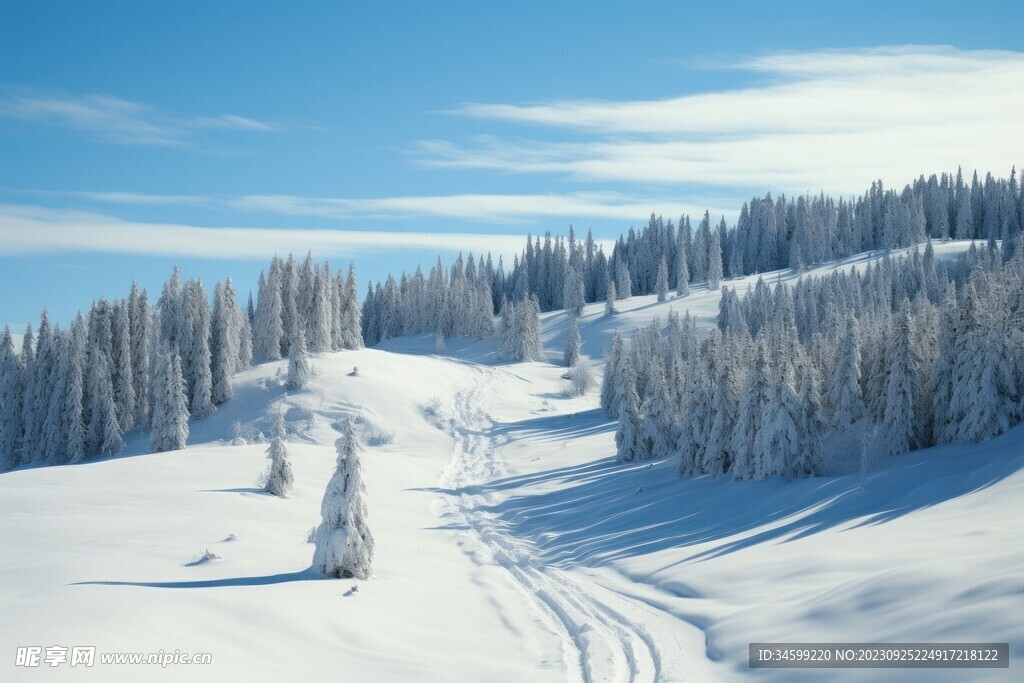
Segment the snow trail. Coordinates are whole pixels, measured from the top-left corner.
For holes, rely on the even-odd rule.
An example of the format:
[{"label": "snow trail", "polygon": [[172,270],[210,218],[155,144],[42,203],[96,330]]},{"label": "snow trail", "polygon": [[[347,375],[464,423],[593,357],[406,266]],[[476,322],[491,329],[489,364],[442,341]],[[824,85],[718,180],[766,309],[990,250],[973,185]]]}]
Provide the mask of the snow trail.
[{"label": "snow trail", "polygon": [[482,486],[503,473],[495,442],[490,433],[492,422],[482,406],[491,377],[480,367],[480,380],[455,394],[450,412],[434,422],[451,436],[455,443],[452,458],[438,482],[446,494],[447,513],[464,532],[467,552],[503,568],[537,614],[539,621],[559,639],[568,680],[589,683],[608,681],[685,681],[679,663],[665,664],[665,658],[681,653],[683,648],[675,632],[688,627],[673,616],[590,581],[580,575],[549,566],[538,559],[530,543],[512,535],[501,521],[486,509],[495,502],[493,494],[483,491]]}]

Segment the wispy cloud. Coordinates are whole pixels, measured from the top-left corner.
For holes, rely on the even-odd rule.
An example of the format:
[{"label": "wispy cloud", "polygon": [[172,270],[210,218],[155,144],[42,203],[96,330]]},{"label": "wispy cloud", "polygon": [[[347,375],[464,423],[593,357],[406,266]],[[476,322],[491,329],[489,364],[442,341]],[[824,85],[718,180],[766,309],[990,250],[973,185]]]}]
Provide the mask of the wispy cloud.
[{"label": "wispy cloud", "polygon": [[841,192],[859,191],[874,177],[903,182],[922,172],[936,172],[957,166],[1004,171],[1024,156],[1024,137],[1019,135],[1019,117],[1024,108],[1024,53],[1000,51],[963,51],[948,47],[907,46],[866,49],[778,53],[702,66],[746,70],[762,75],[766,82],[756,86],[643,101],[574,100],[527,104],[466,104],[451,113],[474,118],[576,131],[581,136],[572,142],[509,141],[488,137],[457,144],[450,141],[424,141],[419,144],[419,162],[428,167],[495,170],[504,172],[554,174],[585,181],[696,184],[798,191],[820,189]]},{"label": "wispy cloud", "polygon": [[724,203],[696,204],[650,196],[641,196],[615,192],[581,192],[558,194],[472,194],[407,196],[371,198],[339,198],[268,194],[235,196],[193,195],[165,195],[117,191],[55,191],[0,188],[7,193],[33,196],[69,198],[96,205],[113,204],[136,206],[187,205],[224,209],[240,212],[302,217],[314,217],[342,221],[407,220],[425,218],[449,218],[473,222],[517,224],[543,219],[563,219],[568,222],[592,219],[609,219],[635,223],[645,221],[652,211],[675,218],[684,214],[699,214],[709,207],[713,213],[733,214],[736,207]]},{"label": "wispy cloud", "polygon": [[226,130],[268,132],[276,128],[272,124],[233,114],[214,116],[196,116],[163,110],[140,103],[104,94],[90,94],[78,96],[62,96],[31,91],[3,93],[0,97],[0,117],[19,120],[41,125],[57,126],[85,132],[101,140],[118,144],[160,146],[166,146],[190,144],[202,130]]},{"label": "wispy cloud", "polygon": [[33,206],[0,204],[0,255],[52,254],[71,252],[83,252],[223,259],[262,260],[276,253],[301,252],[311,249],[319,256],[350,257],[365,253],[386,251],[419,250],[488,252],[509,257],[522,249],[526,235],[443,232],[277,229],[234,227],[202,227],[164,223],[151,223],[127,221],[99,213],[49,209]]}]

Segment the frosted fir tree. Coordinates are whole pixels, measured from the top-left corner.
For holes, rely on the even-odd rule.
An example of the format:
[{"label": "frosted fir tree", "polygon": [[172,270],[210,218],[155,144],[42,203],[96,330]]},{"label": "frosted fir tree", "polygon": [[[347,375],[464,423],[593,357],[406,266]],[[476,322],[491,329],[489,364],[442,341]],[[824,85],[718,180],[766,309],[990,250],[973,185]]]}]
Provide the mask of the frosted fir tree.
[{"label": "frosted fir tree", "polygon": [[321,506],[322,521],[314,533],[315,548],[312,566],[327,577],[368,579],[371,575],[375,543],[368,526],[367,495],[360,458],[360,449],[350,420],[346,420],[341,437],[336,441],[337,463],[335,471],[326,488]]},{"label": "frosted fir tree", "polygon": [[680,243],[676,256],[676,276],[677,288],[676,286],[677,295],[681,297],[689,295],[689,282],[690,276],[689,271],[687,250],[684,243]]},{"label": "frosted fir tree", "polygon": [[211,373],[212,379],[211,398],[214,404],[222,404],[233,396],[231,378],[238,364],[237,333],[236,326],[238,322],[231,312],[224,284],[218,283],[214,290],[214,307],[211,322]]},{"label": "frosted fir tree", "polygon": [[625,351],[625,343],[620,333],[616,329],[613,333],[611,344],[609,348],[603,377],[600,395],[600,405],[606,417],[613,419],[617,418],[620,396],[618,389],[620,378],[623,373],[621,366],[623,362]]},{"label": "frosted fir tree", "polygon": [[566,366],[573,367],[580,358],[581,340],[579,329],[575,318],[570,318],[570,325],[567,337],[563,360]]},{"label": "frosted fir tree", "polygon": [[615,280],[617,299],[626,299],[632,297],[632,281],[630,272],[628,267],[623,261],[619,260],[616,263]]},{"label": "frosted fir tree", "polygon": [[281,284],[277,256],[272,261],[268,276],[260,274],[256,308],[254,313],[253,332],[253,352],[255,357],[264,360],[276,360],[280,358],[283,335]]},{"label": "frosted fir tree", "polygon": [[618,414],[619,422],[615,437],[617,452],[617,461],[622,462],[627,462],[635,460],[641,450],[640,446],[641,434],[643,426],[640,413],[639,398],[636,391],[636,384],[631,374],[626,379]]},{"label": "frosted fir tree", "polygon": [[304,388],[310,379],[311,373],[304,334],[300,328],[296,333],[290,350],[286,383],[286,387],[291,390],[296,390]]},{"label": "frosted fir tree", "polygon": [[0,470],[10,469],[19,465],[22,430],[22,369],[19,358],[14,348],[13,340],[9,326],[5,326],[0,337]]},{"label": "frosted fir tree", "polygon": [[583,311],[585,303],[585,289],[582,274],[570,266],[567,271],[565,276],[563,296],[563,305],[568,315],[573,317],[577,317],[581,315]]},{"label": "frosted fir tree", "polygon": [[897,320],[896,329],[891,336],[886,355],[886,362],[889,368],[888,376],[885,386],[883,432],[885,445],[889,452],[895,454],[907,452],[917,447],[921,431],[917,423],[915,402],[919,400],[921,389],[918,377],[918,366],[920,358],[914,346],[913,325],[909,307],[904,307]]},{"label": "frosted fir tree", "polygon": [[[84,376],[83,367],[86,359],[85,338],[85,323],[80,313],[72,324],[68,334],[67,363],[67,374],[65,382],[64,407],[65,462],[76,463],[86,458],[85,446],[86,432],[83,418],[84,396]],[[148,368],[143,370],[148,376]],[[150,414],[147,407],[145,414]]]},{"label": "frosted fir tree", "polygon": [[294,476],[287,449],[284,443],[285,429],[283,415],[279,412],[275,421],[271,442],[266,454],[271,460],[270,466],[265,487],[265,491],[269,494],[283,498],[288,497],[294,485]]},{"label": "frosted fir tree", "polygon": [[758,476],[760,455],[758,447],[763,445],[758,439],[764,424],[765,416],[769,414],[774,392],[770,380],[771,367],[763,337],[759,337],[741,398],[736,427],[732,435],[732,448],[735,455],[735,462],[732,470],[736,479],[749,479]]},{"label": "frosted fir tree", "polygon": [[668,281],[668,270],[666,261],[663,255],[659,263],[656,284],[657,302],[663,302],[667,300],[669,286]]},{"label": "frosted fir tree", "polygon": [[604,315],[605,317],[609,317],[615,315],[619,312],[615,306],[615,302],[617,299],[617,291],[614,281],[609,281],[605,300]]},{"label": "frosted fir tree", "polygon": [[181,449],[185,447],[189,433],[189,421],[188,403],[185,391],[185,386],[179,355],[172,349],[166,349],[160,355],[159,369],[154,379],[154,402],[150,440],[151,448],[154,452],[161,452]]},{"label": "frosted fir tree", "polygon": [[832,411],[832,424],[839,429],[844,429],[862,418],[866,413],[860,383],[861,374],[860,367],[859,332],[856,319],[851,313],[847,318],[838,350],[837,364],[828,389],[828,402]]},{"label": "frosted fir tree", "polygon": [[443,333],[439,328],[435,333],[435,352],[439,354],[443,354],[446,350],[445,338]]},{"label": "frosted fir tree", "polygon": [[582,396],[589,392],[595,385],[595,380],[592,366],[588,358],[584,356],[580,356],[568,372],[570,387],[570,394],[576,396]]},{"label": "frosted fir tree", "polygon": [[93,451],[106,455],[113,455],[121,451],[124,446],[118,421],[106,354],[97,353],[91,361],[88,379],[89,394],[91,398],[91,416],[88,439]]},{"label": "frosted fir tree", "polygon": [[723,275],[723,269],[721,243],[716,235],[712,235],[709,242],[708,261],[708,269],[707,276],[709,289],[713,291],[718,289]]}]

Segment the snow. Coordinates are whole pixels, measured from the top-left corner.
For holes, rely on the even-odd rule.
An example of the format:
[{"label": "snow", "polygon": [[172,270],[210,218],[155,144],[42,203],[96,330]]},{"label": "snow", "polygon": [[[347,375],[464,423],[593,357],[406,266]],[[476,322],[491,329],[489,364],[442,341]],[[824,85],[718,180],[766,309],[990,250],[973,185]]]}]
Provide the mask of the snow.
[{"label": "snow", "polygon": [[[129,432],[123,456],[80,464],[0,473],[0,653],[28,645],[97,645],[99,652],[210,651],[213,664],[188,669],[187,680],[278,680],[297,676],[366,681],[653,681],[745,679],[748,641],[1009,641],[1013,660],[1024,655],[1024,552],[1018,540],[1024,535],[1024,426],[979,445],[949,445],[891,458],[867,473],[789,482],[677,477],[674,460],[614,463],[614,424],[599,413],[596,389],[581,397],[567,396],[560,362],[569,322],[562,311],[541,316],[546,362],[513,363],[497,358],[493,340],[446,339],[447,356],[436,355],[433,334],[396,338],[372,349],[309,356],[313,374],[304,390],[286,391],[287,361],[262,364],[234,377],[234,398],[191,429],[186,449],[150,455],[146,433]],[[334,441],[349,416],[362,443],[370,527],[377,543],[373,577],[367,581],[324,579],[311,570],[313,547],[306,539],[335,464]],[[615,329],[627,334],[672,310],[689,310],[703,330],[714,323],[720,292],[693,285],[690,295],[658,303],[654,295],[618,301],[619,314],[606,319],[602,303],[587,305],[579,321],[583,354],[599,362]],[[275,416],[283,414],[296,487],[287,499],[266,495],[255,482],[266,466],[266,441],[232,446],[234,422],[247,434],[269,434]],[[171,667],[97,665],[73,674],[83,681],[181,680],[187,675]],[[67,680],[64,668],[17,669],[0,661],[0,680]],[[893,670],[828,671],[828,680],[892,680]],[[965,671],[901,671],[900,680],[963,680]],[[759,679],[821,680],[821,671],[761,670]],[[875,253],[805,272],[806,277],[864,265]],[[1012,670],[988,670],[970,679],[1015,680]],[[964,251],[966,243],[936,244],[940,258]],[[757,277],[721,283],[743,293]],[[765,281],[792,280],[795,274],[780,270]]]}]

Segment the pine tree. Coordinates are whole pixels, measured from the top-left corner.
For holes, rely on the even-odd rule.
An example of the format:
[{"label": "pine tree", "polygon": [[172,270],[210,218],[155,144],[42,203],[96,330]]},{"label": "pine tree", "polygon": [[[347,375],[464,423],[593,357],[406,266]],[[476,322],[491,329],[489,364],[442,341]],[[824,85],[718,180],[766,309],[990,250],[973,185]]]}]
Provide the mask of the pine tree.
[{"label": "pine tree", "polygon": [[575,318],[570,318],[570,327],[568,332],[564,356],[564,364],[568,367],[573,367],[578,361],[580,356],[581,338],[577,323]]},{"label": "pine tree", "polygon": [[918,447],[921,431],[917,423],[915,402],[919,400],[921,389],[918,378],[918,365],[920,359],[914,347],[913,324],[909,308],[905,307],[898,317],[896,329],[890,337],[886,355],[886,362],[889,369],[885,389],[885,408],[883,426],[884,442],[890,453],[899,454]]},{"label": "pine tree", "polygon": [[618,297],[616,287],[614,281],[610,281],[608,284],[605,302],[604,314],[606,318],[618,313],[615,303]]},{"label": "pine tree", "polygon": [[[83,460],[86,454],[85,447],[86,431],[83,419],[84,399],[84,365],[86,357],[86,337],[85,324],[82,316],[78,314],[68,333],[67,366],[63,412],[65,445],[66,452],[64,460],[70,463],[77,463]],[[148,403],[145,399],[138,403]],[[143,371],[148,375],[148,369]]]},{"label": "pine tree", "polygon": [[723,275],[723,268],[721,246],[720,240],[716,236],[711,235],[708,246],[708,257],[707,261],[708,265],[707,277],[709,290],[713,291],[718,289]]},{"label": "pine tree", "polygon": [[284,443],[285,429],[283,415],[278,413],[274,426],[273,436],[267,454],[271,461],[265,487],[266,493],[283,498],[288,497],[294,485],[294,476],[287,449]]},{"label": "pine tree", "polygon": [[757,340],[755,352],[748,372],[743,394],[741,398],[736,427],[732,437],[732,445],[735,456],[735,462],[732,470],[736,479],[748,479],[757,477],[764,469],[759,465],[763,454],[760,449],[765,443],[759,438],[764,425],[765,416],[773,399],[773,390],[769,377],[770,369],[766,346],[762,337]]},{"label": "pine tree", "polygon": [[617,461],[622,462],[633,461],[637,456],[639,450],[640,434],[642,427],[642,421],[639,406],[639,398],[636,391],[635,382],[631,375],[626,377],[622,399],[618,414],[619,422],[615,438],[617,450]]},{"label": "pine tree", "polygon": [[565,277],[563,297],[563,305],[568,315],[572,317],[577,317],[581,315],[583,311],[585,303],[584,290],[584,283],[581,274],[570,266]]},{"label": "pine tree", "polygon": [[159,354],[160,361],[157,374],[153,377],[154,387],[154,404],[152,416],[151,449],[155,452],[178,450],[185,447],[189,433],[189,419],[188,404],[180,358],[175,350],[167,348]]},{"label": "pine tree", "polygon": [[288,369],[286,387],[290,390],[298,390],[305,387],[311,375],[311,370],[309,365],[308,354],[306,349],[304,333],[300,330],[296,334],[289,355]]},{"label": "pine tree", "polygon": [[632,295],[632,280],[629,268],[623,261],[619,260],[616,263],[615,283],[617,296],[618,300],[630,298]]},{"label": "pine tree", "polygon": [[14,348],[13,340],[9,326],[5,326],[0,337],[0,471],[10,469],[19,465],[23,425],[22,417],[23,373],[20,360]]},{"label": "pine tree", "polygon": [[235,327],[237,321],[231,313],[224,285],[218,282],[214,291],[214,306],[211,323],[211,399],[214,404],[223,404],[233,396],[231,378],[238,363],[238,351],[236,347],[238,336]]},{"label": "pine tree", "polygon": [[685,245],[681,244],[677,251],[676,260],[677,295],[681,297],[689,295],[689,278],[688,255]]},{"label": "pine tree", "polygon": [[657,302],[663,302],[667,300],[668,288],[668,271],[666,261],[663,255],[659,263],[656,284]]},{"label": "pine tree", "polygon": [[118,421],[112,383],[106,354],[96,353],[89,366],[89,393],[91,397],[90,421],[88,431],[88,443],[91,451],[105,455],[113,455],[121,451],[124,446]]},{"label": "pine tree", "polygon": [[856,320],[852,314],[847,317],[845,328],[838,351],[838,361],[828,389],[829,403],[832,414],[832,424],[838,429],[844,429],[862,418],[865,412],[860,383],[860,365],[859,334]]},{"label": "pine tree", "polygon": [[314,534],[315,550],[313,560],[314,568],[328,577],[368,579],[371,575],[375,543],[368,526],[367,493],[363,478],[359,447],[350,420],[346,420],[341,437],[336,441],[337,457],[337,467],[326,488],[321,507],[322,520]]}]

